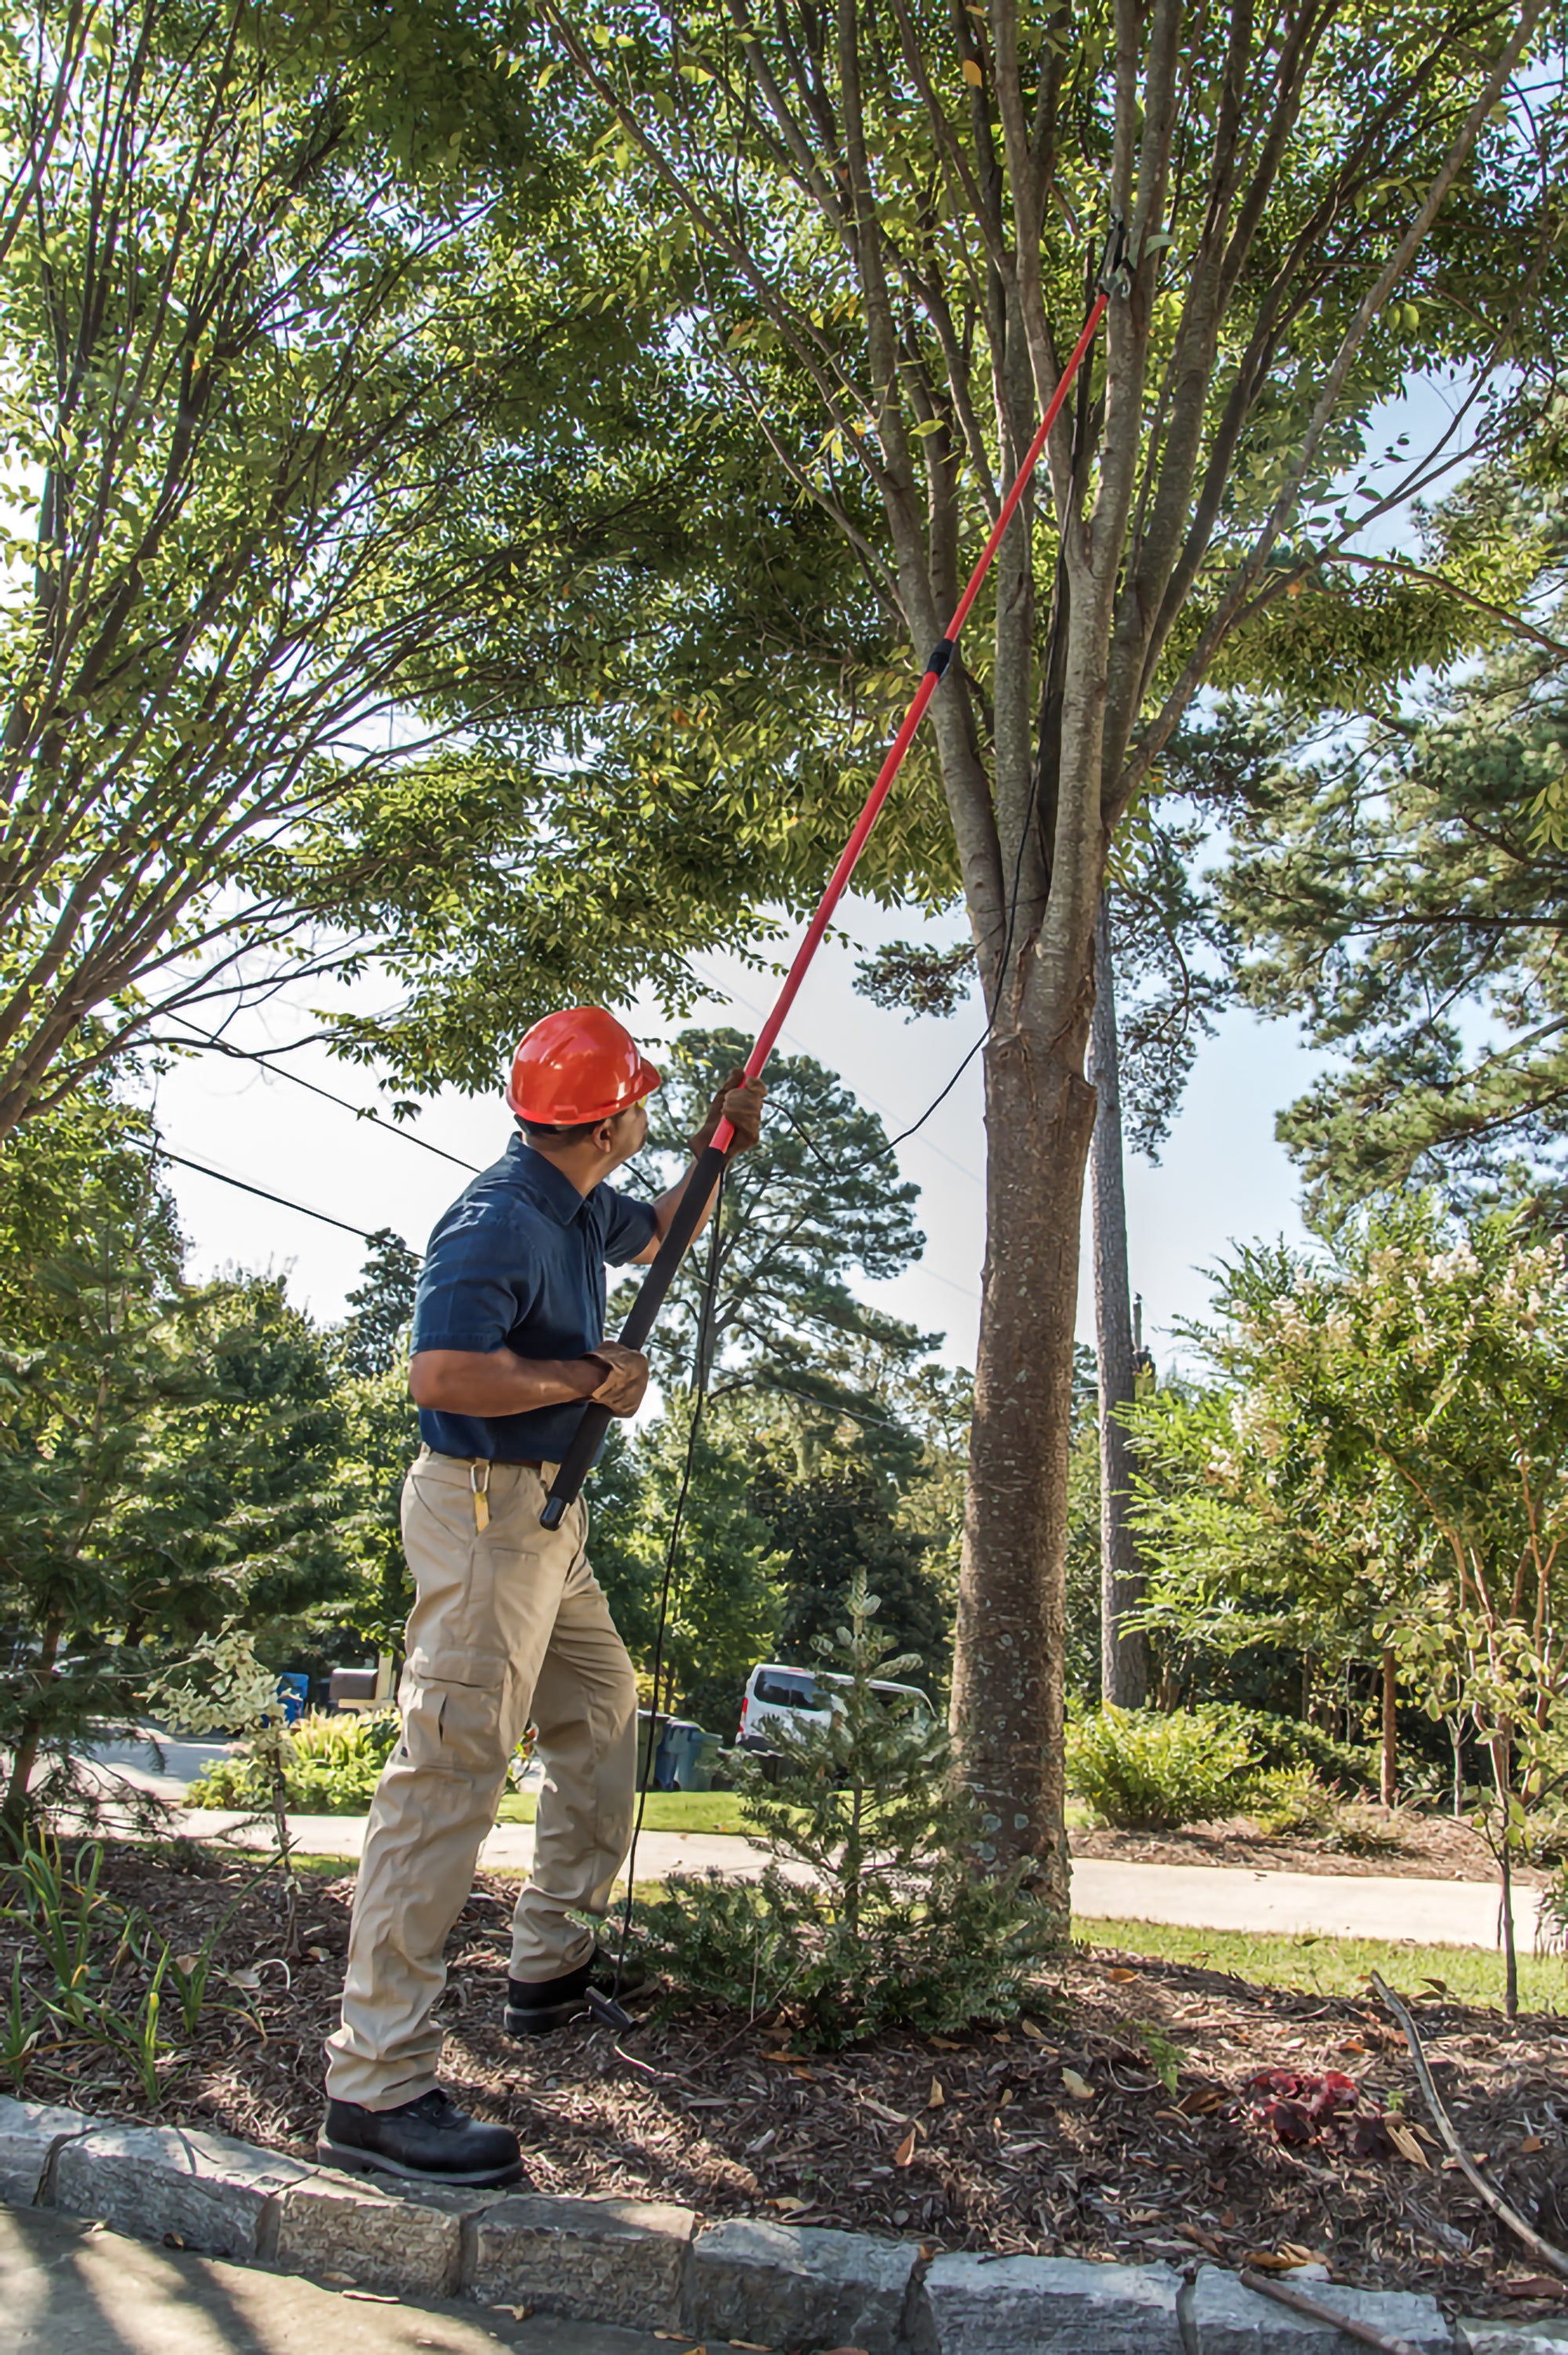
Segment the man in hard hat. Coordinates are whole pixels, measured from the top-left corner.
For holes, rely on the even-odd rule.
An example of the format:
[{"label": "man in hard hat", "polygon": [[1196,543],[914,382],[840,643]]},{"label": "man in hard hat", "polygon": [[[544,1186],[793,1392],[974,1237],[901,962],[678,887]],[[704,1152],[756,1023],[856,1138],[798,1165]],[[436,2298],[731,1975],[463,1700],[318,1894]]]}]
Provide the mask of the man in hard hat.
[{"label": "man in hard hat", "polygon": [[[318,2155],[332,2165],[463,2186],[512,2183],[524,2172],[515,2133],[467,2116],[437,2083],[444,1943],[466,1901],[515,1745],[532,1720],[546,1772],[538,1804],[534,1869],[514,1910],[505,2028],[514,2035],[546,2032],[581,2013],[596,1959],[593,1935],[575,1916],[602,1917],[629,1845],[634,1805],[637,1692],[634,1673],[585,1552],[586,1512],[579,1501],[553,1533],[541,1528],[541,1507],[586,1400],[632,1414],[649,1381],[646,1359],[603,1337],[607,1265],[652,1262],[688,1181],[647,1203],[602,1182],[644,1144],[647,1098],[662,1078],[614,1017],[590,1007],[547,1017],[516,1048],[506,1099],[519,1127],[502,1159],[475,1179],[434,1229],[415,1306],[409,1383],[424,1442],[403,1491],[402,1536],[416,1590],[400,1695],[402,1733],[373,1802],[356,1887],[340,2026],[328,2041],[328,2105]],[[691,1147],[696,1155],[727,1117],[738,1153],[757,1144],[764,1088],[736,1071],[716,1096]]]}]

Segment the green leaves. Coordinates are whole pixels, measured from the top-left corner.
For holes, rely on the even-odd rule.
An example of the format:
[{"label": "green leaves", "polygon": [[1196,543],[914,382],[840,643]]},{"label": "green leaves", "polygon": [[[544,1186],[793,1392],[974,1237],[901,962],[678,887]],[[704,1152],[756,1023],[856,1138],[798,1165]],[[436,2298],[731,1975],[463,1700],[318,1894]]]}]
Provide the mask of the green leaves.
[{"label": "green leaves", "polygon": [[1468,1726],[1490,1755],[1499,1809],[1541,1797],[1568,1723],[1568,1678],[1558,1634],[1568,1608],[1568,1263],[1561,1240],[1499,1214],[1448,1223],[1432,1198],[1404,1197],[1337,1224],[1320,1253],[1245,1250],[1221,1273],[1222,1322],[1204,1337],[1228,1388],[1195,1406],[1161,1399],[1135,1411],[1148,1475],[1144,1522],[1166,1608],[1207,1583],[1211,1618],[1221,1611],[1229,1562],[1240,1561],[1260,1605],[1273,1600],[1277,1625],[1331,1657],[1392,1650],[1407,1690],[1434,1718]]}]

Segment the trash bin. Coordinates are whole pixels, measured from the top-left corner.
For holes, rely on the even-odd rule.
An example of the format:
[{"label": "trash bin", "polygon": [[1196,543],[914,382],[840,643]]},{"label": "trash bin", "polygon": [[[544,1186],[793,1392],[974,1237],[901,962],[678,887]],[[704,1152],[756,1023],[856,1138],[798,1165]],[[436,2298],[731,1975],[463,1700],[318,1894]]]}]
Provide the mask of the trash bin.
[{"label": "trash bin", "polygon": [[668,1713],[660,1712],[655,1716],[645,1710],[638,1710],[636,1785],[637,1789],[670,1787],[661,1779],[660,1771],[663,1758],[663,1742],[672,1721]]},{"label": "trash bin", "polygon": [[278,1678],[278,1693],[285,1706],[285,1724],[293,1725],[302,1717],[308,1703],[310,1676],[303,1672],[281,1672]]},{"label": "trash bin", "polygon": [[329,1687],[329,1706],[334,1710],[367,1711],[376,1706],[377,1670],[374,1668],[339,1668],[331,1672]]},{"label": "trash bin", "polygon": [[700,1741],[702,1730],[694,1721],[672,1719],[668,1722],[655,1757],[654,1785],[664,1791],[690,1787],[683,1779],[694,1740]]},{"label": "trash bin", "polygon": [[677,1787],[693,1792],[710,1792],[714,1785],[714,1775],[722,1744],[720,1735],[696,1728],[689,1742],[677,1776]]}]

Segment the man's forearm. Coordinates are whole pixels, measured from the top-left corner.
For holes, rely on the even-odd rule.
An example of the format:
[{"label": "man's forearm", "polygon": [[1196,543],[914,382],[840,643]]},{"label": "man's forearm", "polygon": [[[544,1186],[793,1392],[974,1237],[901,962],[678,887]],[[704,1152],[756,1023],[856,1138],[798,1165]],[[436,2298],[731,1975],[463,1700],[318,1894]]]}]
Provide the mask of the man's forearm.
[{"label": "man's forearm", "polygon": [[432,1411],[488,1418],[504,1417],[587,1398],[605,1379],[605,1364],[590,1357],[565,1359],[530,1359],[503,1348],[492,1353],[432,1350],[417,1352],[410,1360],[408,1388],[417,1406]]}]

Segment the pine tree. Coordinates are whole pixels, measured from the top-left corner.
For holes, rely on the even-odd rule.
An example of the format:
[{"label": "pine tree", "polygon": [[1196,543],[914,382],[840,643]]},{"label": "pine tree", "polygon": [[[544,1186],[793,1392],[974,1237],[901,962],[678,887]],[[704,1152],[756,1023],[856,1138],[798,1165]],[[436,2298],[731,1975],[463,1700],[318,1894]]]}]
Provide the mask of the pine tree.
[{"label": "pine tree", "polygon": [[858,1576],[848,1597],[848,1623],[816,1641],[824,1679],[838,1678],[830,1720],[780,1734],[783,1768],[771,1785],[756,1761],[740,1770],[754,1838],[773,1858],[758,1881],[677,1878],[639,1917],[646,1955],[683,1990],[744,2008],[752,2019],[783,2009],[808,2040],[832,2047],[895,2025],[937,2033],[1015,2014],[1054,1937],[1052,1915],[1025,1887],[1026,1864],[991,1876],[994,1824],[954,1782],[947,1732],[912,1700],[888,1702],[874,1682],[907,1678],[921,1663],[886,1643],[877,1624],[880,1603]]}]

